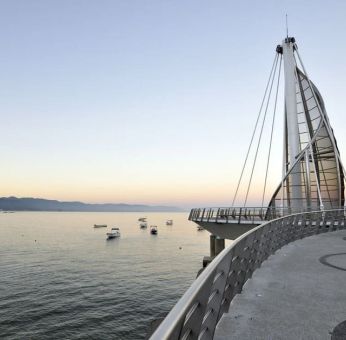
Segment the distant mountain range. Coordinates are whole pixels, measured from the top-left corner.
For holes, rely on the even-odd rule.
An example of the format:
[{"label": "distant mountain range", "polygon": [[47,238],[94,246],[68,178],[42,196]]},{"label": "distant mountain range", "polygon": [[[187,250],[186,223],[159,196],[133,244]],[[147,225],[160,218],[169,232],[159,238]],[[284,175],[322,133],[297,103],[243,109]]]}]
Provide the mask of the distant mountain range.
[{"label": "distant mountain range", "polygon": [[0,200],[0,210],[9,211],[51,211],[82,212],[176,212],[183,211],[181,208],[169,206],[156,206],[142,205],[118,204],[109,203],[101,204],[91,204],[80,202],[63,202],[55,200],[50,200],[38,198],[28,198],[6,197],[2,197]]}]

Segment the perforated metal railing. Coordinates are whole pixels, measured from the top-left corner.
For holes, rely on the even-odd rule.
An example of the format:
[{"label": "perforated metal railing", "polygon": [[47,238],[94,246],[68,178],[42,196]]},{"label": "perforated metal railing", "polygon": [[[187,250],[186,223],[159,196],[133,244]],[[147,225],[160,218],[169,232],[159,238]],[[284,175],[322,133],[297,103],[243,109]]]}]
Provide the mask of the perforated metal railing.
[{"label": "perforated metal railing", "polygon": [[301,213],[309,210],[308,209],[300,210],[295,209],[294,211],[290,208],[268,207],[209,207],[207,208],[195,208],[191,210],[189,216],[189,220],[196,222],[200,222],[227,223],[247,223],[260,224],[267,220],[267,221],[295,213]]},{"label": "perforated metal railing", "polygon": [[269,212],[268,208],[248,207],[244,208],[228,207],[220,207],[216,208],[212,207],[210,208],[198,208],[192,209],[189,216],[189,220],[196,222],[236,223],[240,223],[244,221],[248,223],[257,223],[263,221],[267,219],[271,219],[281,215],[277,214],[283,213],[272,208]]},{"label": "perforated metal railing", "polygon": [[225,249],[214,259],[194,282],[166,317],[151,337],[150,340],[177,339],[195,339],[204,340],[213,338],[216,325],[223,313],[227,312],[231,301],[235,295],[241,292],[243,286],[253,273],[267,258],[284,245],[299,239],[316,234],[345,229],[345,208],[335,210],[301,213],[287,216],[267,222],[251,230],[234,241],[231,246]]}]

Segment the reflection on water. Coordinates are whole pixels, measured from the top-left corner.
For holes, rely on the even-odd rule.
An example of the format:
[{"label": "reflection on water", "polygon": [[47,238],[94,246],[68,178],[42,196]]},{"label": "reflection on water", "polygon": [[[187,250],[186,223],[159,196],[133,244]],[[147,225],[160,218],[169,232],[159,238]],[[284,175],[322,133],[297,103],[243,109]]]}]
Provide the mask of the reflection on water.
[{"label": "reflection on water", "polygon": [[[101,213],[25,212],[12,214],[0,214],[0,339],[84,339],[144,339],[150,322],[171,308],[192,282],[201,266],[203,256],[209,253],[209,234],[205,231],[197,231],[194,223],[187,221],[187,213]],[[112,227],[120,227],[121,237],[106,241],[106,233]],[[140,229],[138,219],[141,215],[148,217],[148,229]],[[158,235],[150,235],[149,228],[151,224],[158,225]],[[94,224],[107,224],[108,228],[93,228]],[[173,219],[173,225],[168,227],[165,223],[169,218]]]}]

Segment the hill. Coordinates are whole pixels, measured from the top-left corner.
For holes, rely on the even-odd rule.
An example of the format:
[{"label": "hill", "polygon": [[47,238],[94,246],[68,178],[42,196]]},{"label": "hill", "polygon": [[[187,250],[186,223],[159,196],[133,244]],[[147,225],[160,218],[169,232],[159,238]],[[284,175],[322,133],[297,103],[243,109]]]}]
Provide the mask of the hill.
[{"label": "hill", "polygon": [[134,205],[120,203],[120,204],[107,203],[103,204],[92,204],[80,202],[66,202],[55,200],[51,200],[39,198],[34,198],[0,197],[0,210],[11,211],[46,211],[89,212],[178,212],[183,210],[177,207],[167,206]]}]

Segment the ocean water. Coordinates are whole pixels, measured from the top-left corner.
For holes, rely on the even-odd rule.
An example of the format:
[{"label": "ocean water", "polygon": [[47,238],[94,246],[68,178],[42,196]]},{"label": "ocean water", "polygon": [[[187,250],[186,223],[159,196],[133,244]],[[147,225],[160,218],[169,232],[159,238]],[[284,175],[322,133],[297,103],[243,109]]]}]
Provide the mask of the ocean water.
[{"label": "ocean water", "polygon": [[[82,213],[50,212],[17,212],[0,215],[0,339],[145,339],[150,322],[168,312],[191,284],[202,264],[202,257],[209,253],[209,233],[205,231],[197,231],[194,223],[187,221],[188,213]],[[153,224],[158,225],[158,236],[151,235],[148,230],[139,229],[138,217],[148,217],[148,225]],[[120,227],[121,238],[106,241],[106,233],[113,226]],[[166,219],[174,219],[174,226],[165,226]],[[108,228],[92,228],[94,224],[107,224]]]}]

